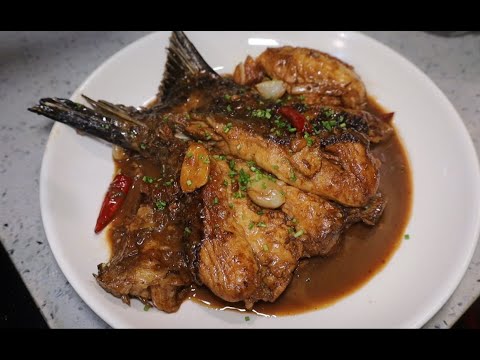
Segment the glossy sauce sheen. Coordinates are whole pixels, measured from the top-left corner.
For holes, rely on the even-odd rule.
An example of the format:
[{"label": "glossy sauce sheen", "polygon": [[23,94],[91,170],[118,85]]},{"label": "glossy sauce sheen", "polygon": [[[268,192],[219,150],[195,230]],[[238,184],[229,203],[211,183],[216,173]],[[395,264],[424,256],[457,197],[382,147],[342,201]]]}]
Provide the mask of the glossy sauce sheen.
[{"label": "glossy sauce sheen", "polygon": [[[389,200],[379,224],[373,227],[358,223],[347,230],[336,252],[328,257],[318,257],[301,261],[288,288],[274,303],[256,302],[253,311],[268,315],[289,315],[318,309],[327,306],[358,289],[383,268],[393,254],[404,237],[410,212],[412,195],[411,175],[406,154],[398,136],[394,134],[388,141],[372,147],[372,154],[383,163],[380,169],[380,190]],[[218,309],[244,309],[243,303],[228,303],[215,296],[205,287],[193,286],[190,292],[190,299]],[[128,161],[116,162],[117,167],[125,174],[133,177],[140,167],[142,173],[157,178],[162,178],[161,169],[144,159],[134,155],[134,162]],[[108,232],[113,255],[116,251],[116,244],[121,244],[121,239],[115,239],[111,229],[121,222],[141,196],[138,189],[142,180],[137,179],[120,213],[109,228]],[[368,110],[376,114],[387,113],[377,104],[370,99]],[[181,234],[170,234],[163,231],[158,235],[176,241],[181,247]]]},{"label": "glossy sauce sheen", "polygon": [[[411,175],[407,157],[400,140],[395,132],[388,141],[372,147],[372,154],[382,162],[380,170],[380,190],[387,198],[388,202],[380,221],[376,226],[372,227],[359,223],[354,225],[343,235],[343,239],[336,253],[325,258],[319,257],[301,261],[292,281],[284,293],[273,303],[260,302],[255,304],[253,310],[259,313],[267,315],[290,315],[307,311],[312,311],[329,305],[358,289],[383,268],[398,247],[405,235],[405,230],[410,214],[412,195]],[[221,300],[204,287],[197,287],[191,298],[218,309],[244,309],[242,303],[231,304]],[[387,113],[377,104],[370,99],[368,111],[377,114]]]}]

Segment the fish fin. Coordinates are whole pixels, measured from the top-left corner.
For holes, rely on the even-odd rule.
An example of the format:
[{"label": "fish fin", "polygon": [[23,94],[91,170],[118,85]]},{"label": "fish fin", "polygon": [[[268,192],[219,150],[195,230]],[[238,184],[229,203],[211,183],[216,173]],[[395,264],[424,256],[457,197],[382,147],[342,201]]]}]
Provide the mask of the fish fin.
[{"label": "fish fin", "polygon": [[124,106],[120,105],[115,105],[111,103],[104,100],[99,100],[97,101],[90,98],[83,94],[81,96],[90,104],[93,110],[106,116],[123,120],[133,123],[138,126],[145,127],[146,125],[132,117],[127,111]]},{"label": "fish fin", "polygon": [[37,114],[45,116],[51,119],[65,124],[75,129],[114,144],[133,150],[138,151],[138,147],[131,139],[125,130],[135,128],[140,129],[139,125],[126,121],[122,118],[116,118],[105,116],[81,104],[73,102],[67,99],[55,98],[45,98],[40,100],[38,104],[28,109],[28,110]]},{"label": "fish fin", "polygon": [[181,78],[188,76],[194,76],[200,73],[207,73],[214,77],[219,78],[220,76],[210,67],[187,37],[182,31],[173,31],[170,39],[170,43],[167,49],[168,54],[162,82],[159,89],[158,99],[163,103],[174,86]]}]

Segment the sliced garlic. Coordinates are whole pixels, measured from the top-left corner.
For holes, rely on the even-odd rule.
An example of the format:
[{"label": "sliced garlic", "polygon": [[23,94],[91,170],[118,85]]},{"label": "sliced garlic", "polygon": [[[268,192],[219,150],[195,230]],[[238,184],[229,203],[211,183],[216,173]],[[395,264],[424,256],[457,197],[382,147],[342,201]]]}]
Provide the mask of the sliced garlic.
[{"label": "sliced garlic", "polygon": [[263,180],[254,181],[250,183],[247,193],[251,200],[256,204],[261,207],[271,209],[275,209],[281,207],[285,202],[285,197],[281,187],[274,182],[268,179],[261,179]]},{"label": "sliced garlic", "polygon": [[192,192],[201,187],[207,183],[210,171],[210,159],[208,150],[202,145],[198,143],[194,143],[189,146],[182,165],[180,177],[180,185],[183,192]]},{"label": "sliced garlic", "polygon": [[265,81],[257,84],[255,86],[263,98],[275,100],[281,98],[284,94],[286,90],[286,87],[283,81],[279,80],[273,80],[269,81]]}]

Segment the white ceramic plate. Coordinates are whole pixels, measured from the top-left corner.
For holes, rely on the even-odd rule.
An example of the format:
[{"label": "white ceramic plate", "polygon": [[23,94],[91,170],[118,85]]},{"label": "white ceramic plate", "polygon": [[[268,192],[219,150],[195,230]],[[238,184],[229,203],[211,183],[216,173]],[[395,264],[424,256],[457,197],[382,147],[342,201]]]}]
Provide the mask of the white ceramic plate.
[{"label": "white ceramic plate", "polygon": [[[111,326],[123,328],[208,327],[391,327],[412,328],[421,326],[438,311],[457,286],[468,266],[478,238],[479,224],[480,174],[474,147],[461,119],[449,101],[427,76],[401,56],[385,46],[359,33],[331,32],[312,33],[294,32],[223,32],[219,33],[191,33],[187,34],[210,65],[221,72],[230,72],[247,54],[258,55],[266,46],[287,45],[306,46],[330,53],[353,65],[364,81],[369,92],[383,105],[396,113],[395,123],[409,153],[414,178],[414,205],[407,231],[411,238],[403,243],[385,268],[355,293],[322,310],[288,317],[266,318],[251,315],[248,323],[239,312],[216,311],[189,301],[185,302],[177,313],[169,315],[158,311],[145,312],[137,300],[129,307],[100,288],[92,276],[98,264],[108,259],[108,249],[102,236],[94,236],[93,229],[100,205],[113,172],[110,146],[77,134],[71,129],[58,123],[54,126],[44,155],[41,174],[40,195],[43,222],[50,246],[65,276],[88,305]],[[71,97],[78,102],[80,93],[118,103],[141,105],[154,96],[162,76],[169,33],[154,33],[124,48],[98,68]]]}]

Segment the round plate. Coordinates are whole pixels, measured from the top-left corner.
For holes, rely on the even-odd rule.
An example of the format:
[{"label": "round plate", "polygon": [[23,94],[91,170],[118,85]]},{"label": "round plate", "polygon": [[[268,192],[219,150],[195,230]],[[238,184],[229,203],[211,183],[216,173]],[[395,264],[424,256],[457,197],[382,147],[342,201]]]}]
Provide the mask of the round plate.
[{"label": "round plate", "polygon": [[[133,301],[130,307],[101,289],[91,274],[96,273],[98,264],[107,260],[110,254],[103,236],[95,236],[93,230],[100,205],[113,173],[110,145],[79,135],[73,130],[59,123],[54,126],[45,151],[41,172],[40,195],[43,222],[50,246],[60,267],[73,287],[88,305],[111,326],[123,328],[198,327],[394,327],[409,328],[422,326],[445,303],[460,281],[471,259],[479,233],[480,173],[474,147],[460,117],[445,96],[426,75],[404,58],[387,47],[359,33],[339,32],[306,33],[302,32],[229,32],[209,33],[196,32],[187,34],[208,63],[219,72],[232,72],[236,64],[248,54],[256,56],[267,47],[287,44],[314,48],[331,54],[353,65],[364,81],[367,89],[382,105],[396,113],[394,121],[410,156],[414,185],[414,204],[407,230],[411,240],[404,241],[384,269],[357,291],[326,308],[293,316],[266,318],[250,314],[250,321],[246,322],[243,314],[231,311],[217,311],[187,300],[176,314],[167,314],[153,309],[146,313],[139,301]],[[155,95],[163,73],[169,34],[161,32],[149,35],[128,46],[113,56],[95,71],[71,97],[80,102],[80,94],[134,106],[144,104]]]}]

